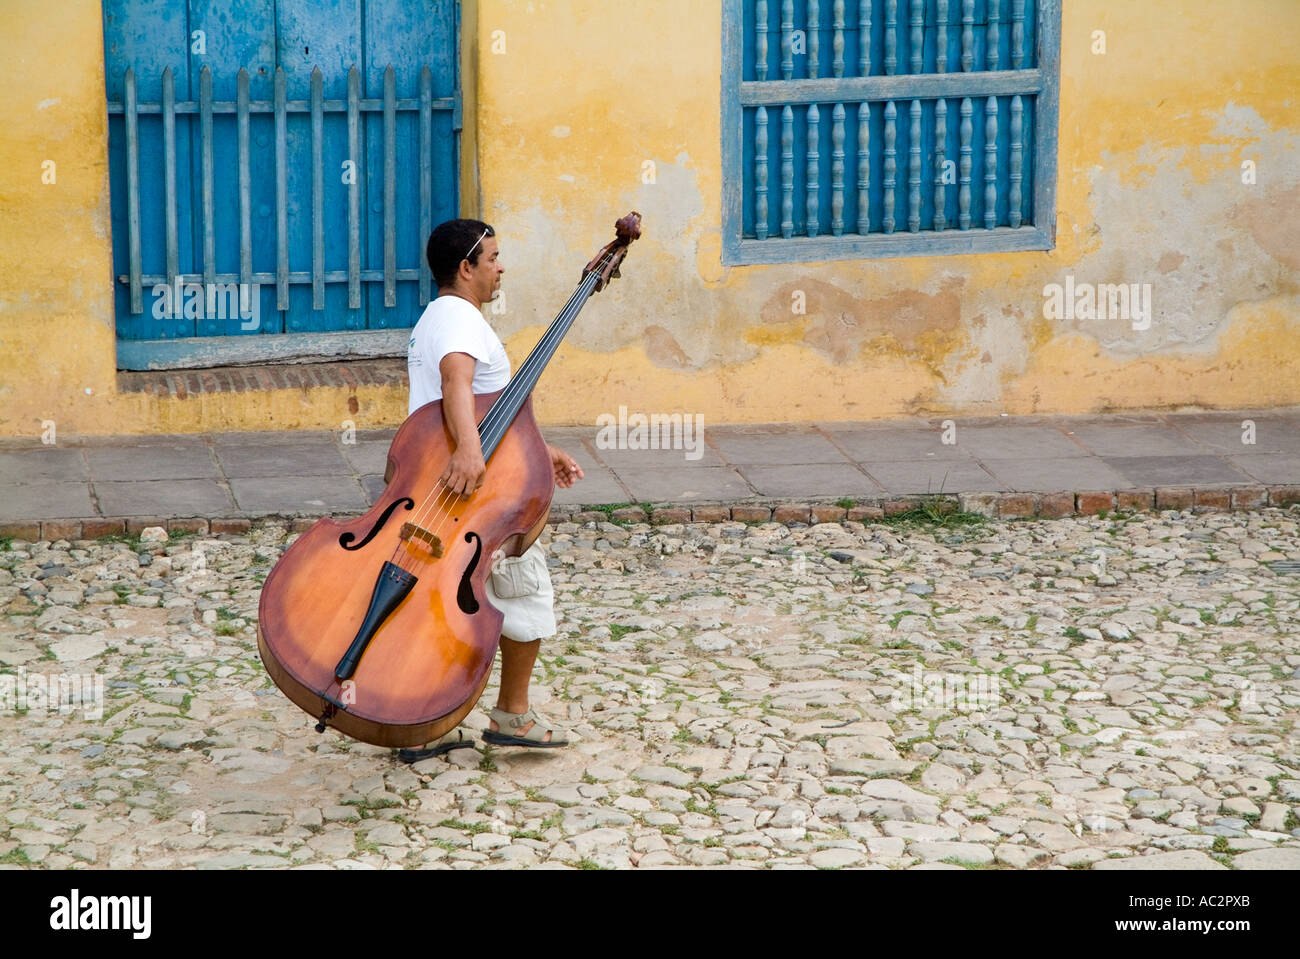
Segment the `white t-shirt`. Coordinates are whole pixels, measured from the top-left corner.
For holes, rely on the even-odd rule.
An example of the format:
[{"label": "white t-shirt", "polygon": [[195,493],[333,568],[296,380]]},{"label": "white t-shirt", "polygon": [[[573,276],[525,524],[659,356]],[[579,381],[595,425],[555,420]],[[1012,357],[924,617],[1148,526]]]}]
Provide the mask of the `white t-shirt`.
[{"label": "white t-shirt", "polygon": [[442,398],[440,363],[447,354],[455,352],[466,353],[477,360],[471,387],[473,394],[498,392],[508,384],[511,374],[510,362],[502,343],[480,312],[465,299],[454,295],[443,295],[430,302],[413,330],[408,347],[408,368],[410,387],[408,415],[425,404]]}]

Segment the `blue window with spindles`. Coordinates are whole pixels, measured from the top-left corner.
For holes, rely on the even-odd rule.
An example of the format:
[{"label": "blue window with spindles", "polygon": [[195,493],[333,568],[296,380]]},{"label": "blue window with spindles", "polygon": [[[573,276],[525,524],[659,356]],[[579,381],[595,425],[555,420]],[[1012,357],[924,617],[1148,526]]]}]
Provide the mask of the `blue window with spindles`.
[{"label": "blue window with spindles", "polygon": [[724,0],[722,101],[724,263],[750,264],[1048,249],[1054,247],[1060,16],[1060,0]]},{"label": "blue window with spindles", "polygon": [[458,214],[461,107],[458,0],[102,0],[118,366],[127,369],[202,367],[305,357],[404,355],[411,327],[435,292],[423,253],[432,226]]}]

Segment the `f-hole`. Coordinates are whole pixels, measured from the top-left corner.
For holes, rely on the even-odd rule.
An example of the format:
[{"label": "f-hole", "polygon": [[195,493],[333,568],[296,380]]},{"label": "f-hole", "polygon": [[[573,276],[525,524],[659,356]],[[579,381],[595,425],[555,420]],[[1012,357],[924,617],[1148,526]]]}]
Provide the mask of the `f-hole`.
[{"label": "f-hole", "polygon": [[416,506],[414,500],[409,497],[403,497],[391,503],[361,542],[351,545],[356,538],[354,533],[350,532],[342,534],[339,539],[339,545],[344,549],[350,551],[358,551],[370,543],[387,522],[393,513],[399,506],[403,506],[408,512]]},{"label": "f-hole", "polygon": [[475,551],[462,575],[457,592],[457,603],[460,609],[468,615],[476,614],[480,607],[474,594],[471,579],[481,557],[482,545],[479,535],[471,531],[464,535],[465,542],[475,542]]}]

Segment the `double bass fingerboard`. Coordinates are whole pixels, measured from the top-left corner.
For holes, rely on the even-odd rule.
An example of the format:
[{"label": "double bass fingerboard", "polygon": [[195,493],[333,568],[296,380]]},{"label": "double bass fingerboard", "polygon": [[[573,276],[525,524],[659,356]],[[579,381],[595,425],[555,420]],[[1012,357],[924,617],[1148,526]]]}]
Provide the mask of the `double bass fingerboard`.
[{"label": "double bass fingerboard", "polygon": [[479,425],[480,440],[485,463],[490,458],[560,344],[600,280],[600,270],[593,270],[585,276],[568,302],[512,378]]}]

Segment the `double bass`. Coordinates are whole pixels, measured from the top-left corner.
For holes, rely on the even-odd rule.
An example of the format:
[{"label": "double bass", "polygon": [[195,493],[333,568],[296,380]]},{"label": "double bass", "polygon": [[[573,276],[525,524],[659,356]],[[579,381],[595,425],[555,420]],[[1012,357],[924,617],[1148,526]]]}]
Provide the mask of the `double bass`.
[{"label": "double bass", "polygon": [[332,728],[358,740],[384,747],[409,747],[435,740],[454,728],[475,707],[489,679],[504,616],[486,600],[485,583],[494,556],[520,556],[540,534],[547,520],[554,487],[553,467],[532,410],[531,391],[588,298],[616,278],[630,243],[640,237],[640,215],[634,212],[616,222],[616,237],[585,266],[578,288],[503,390],[473,397],[486,470],[482,486],[466,499],[438,484],[455,447],[438,399],[414,411],[398,430],[388,453],[385,491],[368,512],[351,522],[321,519],[295,541],[268,575],[259,601],[258,648],[270,677],[289,699],[317,720],[317,732]]}]

